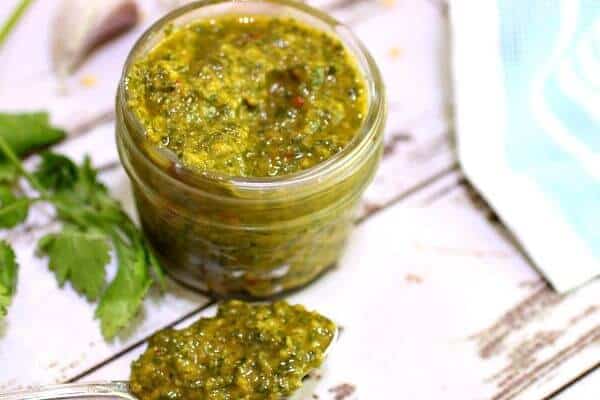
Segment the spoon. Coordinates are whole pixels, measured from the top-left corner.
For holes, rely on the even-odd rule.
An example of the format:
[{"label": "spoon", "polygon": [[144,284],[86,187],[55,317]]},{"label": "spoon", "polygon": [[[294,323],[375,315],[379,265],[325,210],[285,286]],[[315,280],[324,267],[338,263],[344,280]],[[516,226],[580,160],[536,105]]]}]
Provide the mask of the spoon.
[{"label": "spoon", "polygon": [[[137,400],[139,399],[129,392],[129,385],[127,381],[102,381],[104,382],[86,383],[76,383],[49,385],[26,390],[22,390],[8,393],[0,393],[0,400],[47,400],[70,399],[110,399]],[[325,359],[330,352],[333,345],[338,339],[340,330],[337,326],[330,343],[323,355]]]},{"label": "spoon", "polygon": [[105,381],[107,382],[87,383],[79,383],[50,385],[28,390],[17,391],[0,395],[0,400],[42,400],[65,399],[93,399],[108,398],[130,400],[136,400],[138,399],[128,392],[129,386],[128,382],[124,381]]}]

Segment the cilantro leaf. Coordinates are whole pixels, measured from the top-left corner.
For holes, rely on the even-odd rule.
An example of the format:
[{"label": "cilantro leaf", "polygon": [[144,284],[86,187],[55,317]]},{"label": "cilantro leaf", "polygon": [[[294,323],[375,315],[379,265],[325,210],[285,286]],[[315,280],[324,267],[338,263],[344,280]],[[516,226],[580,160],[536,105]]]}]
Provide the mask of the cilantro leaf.
[{"label": "cilantro leaf", "polygon": [[113,338],[119,330],[126,326],[131,319],[135,316],[146,294],[152,283],[145,260],[143,249],[134,249],[117,241],[115,246],[119,264],[117,275],[108,287],[102,297],[96,311],[96,317],[100,319],[102,334],[109,339]]},{"label": "cilantro leaf", "polygon": [[[8,186],[4,192],[6,206],[0,209],[0,225],[4,217],[9,219],[7,223],[14,224],[14,212],[8,206],[23,200],[30,204],[36,201],[46,201],[55,207],[57,217],[64,225],[64,229],[59,233],[46,236],[37,243],[40,253],[49,255],[49,265],[61,286],[68,280],[75,289],[91,300],[99,300],[95,316],[100,320],[101,329],[105,338],[112,338],[131,321],[140,308],[143,300],[153,282],[158,282],[164,289],[164,274],[160,262],[153,254],[143,234],[123,210],[119,202],[110,196],[106,187],[98,178],[98,173],[87,156],[81,165],[76,165],[66,157],[50,153],[43,155],[41,163],[33,174],[26,169],[13,148],[2,135],[0,129],[0,153],[32,187],[40,193],[38,198],[16,198]],[[116,252],[117,270],[115,278],[106,286],[105,267],[110,258],[110,243]],[[3,193],[0,188],[0,201]]]},{"label": "cilantro leaf", "polygon": [[[22,113],[16,114],[0,113],[0,136],[13,151],[17,157],[22,156],[55,143],[63,139],[66,135],[64,131],[51,126],[49,122],[49,118],[47,113],[38,112],[36,113]],[[0,153],[0,183],[14,183],[19,175],[19,170],[15,164],[6,158],[5,154]]]},{"label": "cilantro leaf", "polygon": [[50,125],[48,114],[43,112],[37,112],[33,113],[22,113],[16,114],[0,113],[0,135],[11,148],[17,156],[22,156],[31,152],[55,143],[63,139],[66,135],[64,131]]},{"label": "cilantro leaf", "polygon": [[0,228],[11,228],[22,222],[27,218],[29,207],[31,200],[27,198],[18,198],[12,193],[11,189],[5,186],[0,186]]},{"label": "cilantro leaf", "polygon": [[3,159],[0,163],[0,184],[14,183],[18,176],[18,170],[15,165]]},{"label": "cilantro leaf", "polygon": [[145,239],[118,202],[109,195],[106,186],[98,179],[97,170],[92,167],[90,159],[86,157],[81,165],[77,166],[76,181],[67,189],[57,189],[51,186],[50,191],[54,196],[54,203],[61,219],[82,229],[93,228],[104,233],[112,242],[116,252],[117,266],[117,273],[114,279],[100,296],[100,300],[95,315],[100,321],[102,333],[108,339],[112,338],[129,323],[138,311],[147,292],[154,280],[164,286],[164,277],[160,263],[153,255]]},{"label": "cilantro leaf", "polygon": [[66,228],[61,233],[48,235],[39,240],[38,249],[49,256],[49,268],[55,272],[58,281],[61,287],[68,279],[77,291],[83,294],[90,300],[95,300],[100,296],[105,284],[105,267],[110,260],[110,248],[105,237],[99,234],[82,232],[74,229]]},{"label": "cilantro leaf", "polygon": [[34,175],[43,187],[55,191],[72,188],[77,180],[78,174],[78,169],[75,163],[66,157],[61,155],[49,152],[45,152],[41,154],[42,160],[37,169]]},{"label": "cilantro leaf", "polygon": [[18,267],[14,251],[8,243],[4,241],[0,241],[0,317],[7,315],[7,309],[16,290],[17,271]]},{"label": "cilantro leaf", "polygon": [[[106,230],[110,225],[123,226],[129,219],[122,209],[118,201],[110,197],[104,184],[97,179],[97,172],[91,165],[90,159],[86,157],[82,165],[77,167],[77,177],[71,188],[63,190],[50,190],[54,197],[54,201],[59,217],[63,220],[76,225],[83,229],[93,226]],[[138,232],[137,228],[133,226],[133,232]],[[132,235],[130,230],[126,235]]]}]

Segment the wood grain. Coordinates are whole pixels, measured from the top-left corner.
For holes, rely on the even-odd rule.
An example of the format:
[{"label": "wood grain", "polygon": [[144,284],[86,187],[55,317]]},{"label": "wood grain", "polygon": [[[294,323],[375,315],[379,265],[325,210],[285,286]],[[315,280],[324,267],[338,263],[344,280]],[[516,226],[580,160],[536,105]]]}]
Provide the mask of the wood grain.
[{"label": "wood grain", "polygon": [[[541,278],[522,281],[519,285],[529,291],[528,295],[500,316],[485,329],[475,334],[472,338],[477,345],[480,358],[491,361],[499,361],[498,367],[489,374],[487,380],[497,386],[493,398],[498,400],[515,399],[536,399],[551,395],[555,389],[575,379],[583,372],[595,367],[600,361],[600,280],[595,281],[569,294],[561,296],[552,290]],[[430,204],[436,207],[469,207],[481,214],[500,235],[515,248],[520,249],[510,234],[469,183],[457,172],[450,187],[443,196],[435,198]]]},{"label": "wood grain", "polygon": [[[453,149],[448,62],[448,33],[444,2],[422,0],[375,1],[317,0],[320,4],[351,25],[376,58],[387,86],[389,109],[384,160],[362,203],[359,226],[340,268],[291,298],[335,316],[346,329],[343,340],[322,380],[306,386],[326,400],[335,398],[331,388],[356,383],[356,395],[365,398],[539,399],[554,392],[599,362],[598,330],[600,325],[598,281],[566,296],[555,295],[542,281],[498,219],[460,174]],[[12,368],[0,368],[0,391],[31,384],[79,379],[126,378],[129,362],[143,350],[143,342],[154,330],[175,324],[182,326],[211,311],[208,299],[176,287],[162,300],[150,298],[136,328],[113,343],[102,341],[90,306],[69,288],[60,291],[44,262],[33,255],[32,243],[45,232],[56,228],[47,209],[38,207],[24,227],[7,234],[16,247],[22,267],[20,285],[9,319],[0,324],[0,365]],[[167,0],[141,2],[146,18],[139,28],[97,52],[72,79],[58,83],[49,73],[46,38],[36,33],[46,28],[57,2],[37,2],[4,49],[0,75],[0,110],[46,109],[71,132],[71,138],[56,149],[80,160],[84,153],[90,153],[96,165],[103,166],[102,178],[130,212],[134,212],[127,178],[117,162],[112,119],[115,86],[128,49],[144,27],[169,7]],[[89,87],[81,82],[85,77],[94,77],[97,83]],[[377,332],[376,349],[364,343],[372,343],[373,332]],[[22,38],[40,38],[22,47]],[[412,210],[406,206],[430,207],[426,210]],[[391,372],[404,380],[389,379]],[[358,358],[365,367],[356,368]]]},{"label": "wood grain", "polygon": [[[10,317],[4,324],[4,337],[0,344],[2,359],[21,359],[10,369],[0,369],[0,382],[4,390],[32,384],[74,379],[132,347],[153,330],[173,323],[188,313],[206,304],[206,298],[175,292],[159,303],[150,298],[146,314],[135,331],[115,343],[104,343],[99,337],[96,321],[92,319],[92,306],[85,303],[70,289],[59,291],[44,261],[34,256],[32,244],[44,233],[57,228],[48,209],[36,208],[25,226],[7,235],[16,248],[23,268],[20,281],[32,284],[21,284]],[[0,109],[7,110],[47,109],[54,121],[69,130],[70,138],[55,149],[79,160],[88,152],[95,164],[104,167],[102,177],[130,212],[134,211],[126,177],[118,166],[114,141],[113,106],[115,87],[127,51],[143,27],[137,29],[94,54],[70,80],[59,82],[51,76],[45,39],[32,42],[27,49],[28,60],[24,69],[19,61],[25,56],[18,40],[12,39],[3,50],[4,63],[0,72]],[[403,124],[417,136],[409,143],[395,143],[393,154],[388,153],[364,209],[370,206],[380,207],[428,178],[453,158],[447,146],[429,151],[429,143],[444,141],[445,116],[434,107],[445,107],[439,99],[432,105],[430,97],[423,95],[419,99],[403,100],[402,93],[414,90],[409,75],[419,73],[431,92],[437,93],[438,76],[430,71],[420,71],[416,60],[399,64],[406,72],[400,75],[395,72],[397,60],[389,58],[388,46],[380,46],[379,35],[372,35],[372,25],[364,27],[361,34],[380,64],[388,86],[390,100],[391,138],[385,140],[394,142],[395,131],[403,128]],[[13,37],[35,37],[35,29],[48,29],[48,17],[52,16],[58,2],[37,2]],[[51,327],[53,339],[49,341],[37,338],[41,331],[32,329],[30,320],[16,317],[20,315],[42,315],[39,324]],[[371,7],[369,24],[389,24],[378,3]],[[414,29],[423,29],[423,39],[434,44],[442,39],[438,30],[415,24]],[[146,19],[143,25],[150,23],[157,10],[164,11],[159,3],[143,2]],[[34,291],[54,299],[39,310],[27,299],[36,298]],[[358,19],[355,15],[366,16],[361,10],[342,7],[339,17],[347,19]],[[430,8],[415,4],[410,11],[428,19]],[[438,131],[431,133],[421,122],[437,119]],[[423,56],[428,64],[435,65],[433,50]],[[93,77],[94,86],[82,83],[85,77]],[[66,325],[60,316],[64,314],[70,316]],[[79,327],[76,335],[70,328],[71,324]],[[406,26],[401,33],[407,35],[412,32]],[[32,282],[44,282],[43,289]],[[406,23],[410,22],[408,15],[403,15]],[[395,174],[400,170],[407,170],[402,175]],[[28,164],[36,163],[35,156]],[[68,341],[69,350],[63,350]]]},{"label": "wood grain", "polygon": [[[291,301],[317,308],[343,326],[344,331],[318,381],[311,383],[311,391],[326,400],[335,398],[330,389],[346,383],[355,385],[358,398],[540,399],[571,378],[568,373],[582,370],[567,367],[569,361],[590,361],[594,356],[595,327],[600,320],[598,314],[590,309],[596,304],[598,284],[572,295],[558,296],[542,282],[523,257],[475,207],[452,207],[408,208],[398,204],[375,215],[359,225],[348,250],[339,267],[307,289],[289,297]],[[84,379],[122,379],[127,376],[129,363],[139,355],[145,346],[139,347]],[[215,310],[207,310],[178,325],[184,327],[200,316],[208,315]],[[312,393],[307,393],[300,399],[309,399]]]},{"label": "wood grain", "polygon": [[570,385],[563,387],[559,389],[549,397],[545,398],[544,400],[554,399],[555,400],[577,400],[584,399],[600,392],[600,361],[596,366],[588,371],[586,371]]}]

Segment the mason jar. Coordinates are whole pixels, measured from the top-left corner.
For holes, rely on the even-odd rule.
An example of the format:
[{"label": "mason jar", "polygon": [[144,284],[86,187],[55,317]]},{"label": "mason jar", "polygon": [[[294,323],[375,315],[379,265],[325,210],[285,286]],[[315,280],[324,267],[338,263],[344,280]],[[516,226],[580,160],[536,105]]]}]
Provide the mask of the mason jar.
[{"label": "mason jar", "polygon": [[[386,113],[384,90],[379,72],[371,56],[349,29],[331,17],[304,4],[288,0],[206,0],[189,4],[172,12],[154,24],[137,42],[128,57],[118,89],[116,105],[116,136],[121,161],[130,178],[142,228],[167,272],[176,280],[205,292],[222,296],[265,298],[308,284],[336,263],[342,253],[347,238],[354,224],[355,214],[362,194],[376,171],[382,152],[382,137]],[[171,153],[153,145],[145,137],[144,128],[128,105],[126,77],[132,64],[149,51],[163,38],[165,29],[229,13],[248,15],[271,15],[293,17],[315,28],[330,33],[343,42],[353,57],[364,80],[368,94],[368,109],[362,125],[348,145],[330,158],[308,169],[284,176],[252,178],[222,175],[218,173],[199,173],[187,168]]]}]

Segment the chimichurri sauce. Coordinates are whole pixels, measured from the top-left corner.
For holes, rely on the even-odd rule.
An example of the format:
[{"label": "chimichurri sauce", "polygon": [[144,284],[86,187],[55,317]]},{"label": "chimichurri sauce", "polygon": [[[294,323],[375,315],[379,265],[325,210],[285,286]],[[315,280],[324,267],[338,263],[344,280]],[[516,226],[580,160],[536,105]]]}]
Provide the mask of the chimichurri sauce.
[{"label": "chimichurri sauce", "polygon": [[314,312],[310,312],[298,305],[290,305],[281,301],[271,304],[253,305],[239,301],[230,301],[220,306],[216,317],[201,319],[189,327],[182,330],[167,329],[156,334],[150,339],[148,349],[132,366],[130,387],[133,394],[144,400],[180,399],[185,400],[278,400],[293,393],[299,387],[304,376],[322,363],[325,351],[333,339],[335,326],[330,320]]},{"label": "chimichurri sauce", "polygon": [[347,49],[337,38],[291,18],[266,16],[223,16],[172,29],[148,54],[133,64],[126,79],[128,104],[144,126],[148,140],[157,146],[170,149],[186,167],[202,172],[217,172],[232,176],[258,177],[281,176],[312,167],[341,151],[356,135],[364,119],[367,105],[367,91],[364,81]]}]

